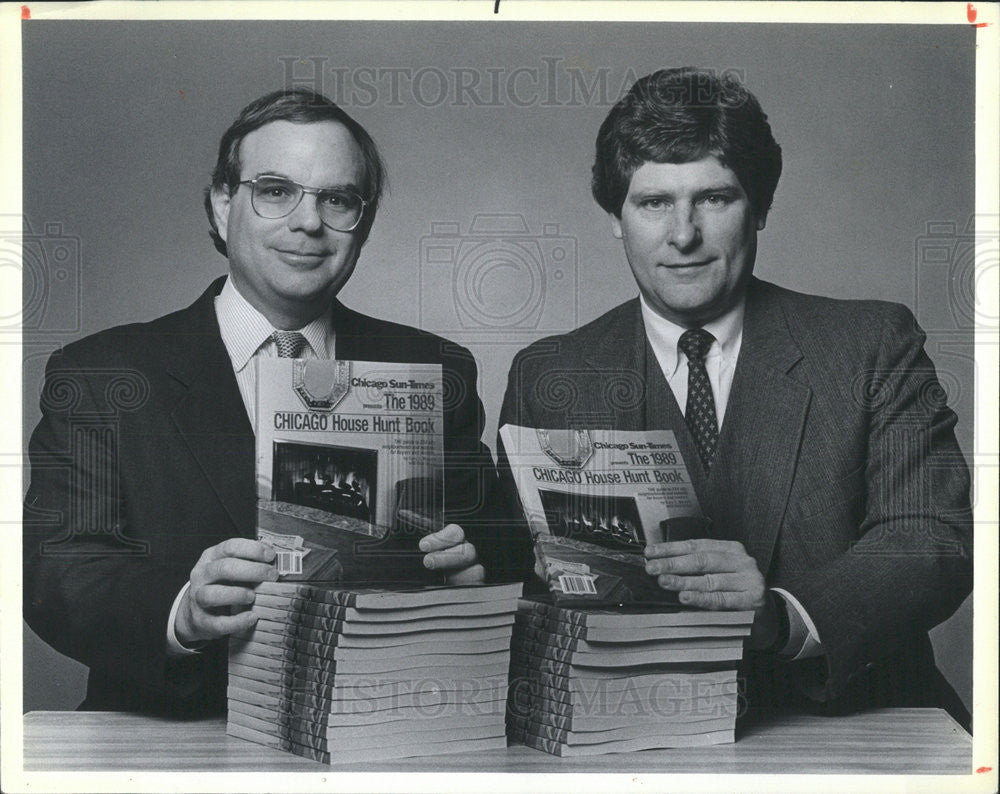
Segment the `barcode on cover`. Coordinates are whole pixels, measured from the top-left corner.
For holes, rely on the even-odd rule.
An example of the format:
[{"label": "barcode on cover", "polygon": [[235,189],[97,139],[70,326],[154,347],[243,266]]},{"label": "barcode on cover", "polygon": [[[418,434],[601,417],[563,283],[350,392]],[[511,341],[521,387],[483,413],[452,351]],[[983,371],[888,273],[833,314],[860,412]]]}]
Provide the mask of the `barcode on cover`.
[{"label": "barcode on cover", "polygon": [[563,574],[559,576],[559,582],[560,588],[564,593],[572,595],[597,595],[597,590],[592,576]]},{"label": "barcode on cover", "polygon": [[302,574],[302,561],[304,554],[300,551],[286,551],[278,550],[276,553],[277,570],[279,575],[294,574]]}]

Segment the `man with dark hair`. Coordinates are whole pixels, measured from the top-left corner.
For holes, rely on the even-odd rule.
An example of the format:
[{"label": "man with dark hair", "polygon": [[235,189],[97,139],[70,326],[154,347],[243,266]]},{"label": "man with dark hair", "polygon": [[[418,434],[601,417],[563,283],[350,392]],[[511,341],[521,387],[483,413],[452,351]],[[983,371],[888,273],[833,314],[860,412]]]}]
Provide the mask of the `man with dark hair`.
[{"label": "man with dark hair", "polygon": [[191,307],[147,323],[116,327],[66,346],[50,358],[41,402],[43,416],[30,441],[31,481],[24,508],[24,606],[27,622],[49,645],[91,667],[84,708],[192,713],[224,708],[226,637],[254,626],[252,586],[276,578],[273,548],[255,540],[254,434],[256,358],[280,356],[440,364],[452,398],[444,406],[445,526],[420,540],[426,567],[445,572],[455,584],[482,581],[485,571],[465,533],[476,537],[485,555],[496,552],[487,538],[495,473],[489,452],[480,442],[484,414],[476,393],[476,365],[468,351],[429,333],[355,313],[335,298],[351,274],[374,218],[384,181],[384,167],[372,138],[335,103],[310,91],[275,92],[248,105],[224,135],[206,202],[216,248],[229,258],[230,276],[218,279]]},{"label": "man with dark hair", "polygon": [[781,168],[781,153],[758,101],[740,82],[693,69],[672,69],[642,77],[612,110],[600,128],[593,171],[593,196],[610,215],[613,235],[621,241],[641,295],[575,331],[537,342],[519,353],[512,364],[500,422],[543,428],[673,429],[708,523],[705,537],[647,545],[647,571],[688,606],[756,611],[745,664],[746,698],[752,712],[787,706],[818,708],[830,713],[868,706],[945,706],[967,727],[968,713],[935,666],[927,631],[953,613],[971,590],[972,531],[968,471],[953,432],[956,422],[923,347],[924,335],[906,307],[878,301],[841,301],[798,293],[753,278],[758,232],[763,230]]}]

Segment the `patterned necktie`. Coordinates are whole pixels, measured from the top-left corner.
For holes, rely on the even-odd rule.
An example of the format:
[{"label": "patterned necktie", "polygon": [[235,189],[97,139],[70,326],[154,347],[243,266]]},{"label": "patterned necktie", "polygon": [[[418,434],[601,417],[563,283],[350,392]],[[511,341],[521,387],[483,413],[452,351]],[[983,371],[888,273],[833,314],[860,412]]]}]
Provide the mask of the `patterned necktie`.
[{"label": "patterned necktie", "polygon": [[307,339],[300,332],[290,331],[275,331],[271,336],[276,346],[279,358],[299,358],[307,343]]},{"label": "patterned necktie", "polygon": [[714,401],[711,386],[705,364],[705,357],[715,339],[712,334],[702,329],[692,329],[683,333],[678,342],[678,347],[688,358],[688,388],[685,418],[696,445],[706,471],[710,470],[711,462],[718,439],[718,428]]}]

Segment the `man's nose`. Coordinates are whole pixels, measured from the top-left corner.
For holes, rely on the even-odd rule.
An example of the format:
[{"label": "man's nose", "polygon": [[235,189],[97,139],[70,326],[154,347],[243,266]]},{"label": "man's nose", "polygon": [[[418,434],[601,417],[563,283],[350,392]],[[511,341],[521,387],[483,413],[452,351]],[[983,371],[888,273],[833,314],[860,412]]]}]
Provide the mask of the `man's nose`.
[{"label": "man's nose", "polygon": [[318,207],[318,197],[312,194],[305,193],[296,208],[287,217],[287,223],[290,230],[299,230],[314,234],[323,230],[324,226]]},{"label": "man's nose", "polygon": [[694,208],[682,204],[677,207],[671,218],[668,243],[680,251],[686,251],[696,248],[701,242],[700,224]]}]

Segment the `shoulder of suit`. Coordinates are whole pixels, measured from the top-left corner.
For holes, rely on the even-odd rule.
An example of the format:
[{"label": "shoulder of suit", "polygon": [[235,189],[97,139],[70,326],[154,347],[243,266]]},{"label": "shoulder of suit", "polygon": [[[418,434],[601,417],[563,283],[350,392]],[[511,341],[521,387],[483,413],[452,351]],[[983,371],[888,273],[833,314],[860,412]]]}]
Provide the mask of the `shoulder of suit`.
[{"label": "shoulder of suit", "polygon": [[198,314],[197,304],[148,321],[129,323],[111,327],[94,333],[64,345],[61,351],[68,357],[80,363],[106,364],[117,362],[135,362],[155,360],[166,346],[190,346],[194,351],[204,346],[204,337],[208,334],[218,335],[217,327],[211,324],[201,331],[195,319]]},{"label": "shoulder of suit", "polygon": [[573,330],[566,333],[544,337],[532,343],[517,353],[515,361],[524,359],[543,358],[550,354],[568,358],[587,355],[592,349],[595,343],[606,338],[612,330],[620,329],[623,323],[634,323],[639,309],[637,297],[619,305],[593,320]]},{"label": "shoulder of suit", "polygon": [[467,348],[443,336],[408,325],[364,314],[345,306],[337,300],[334,306],[335,315],[339,315],[340,320],[336,320],[338,334],[345,333],[354,336],[391,343],[397,342],[405,346],[408,356],[417,356],[425,358],[429,361],[437,361],[446,356],[453,364],[455,359],[466,359],[470,362],[474,361],[472,354]]},{"label": "shoulder of suit", "polygon": [[856,336],[861,333],[876,337],[887,325],[903,330],[916,330],[916,321],[911,311],[905,305],[890,301],[867,299],[841,299],[795,291],[769,282],[755,280],[753,288],[769,299],[777,301],[781,306],[791,331],[798,336],[797,331],[804,331],[813,336],[834,339],[844,336]]}]

